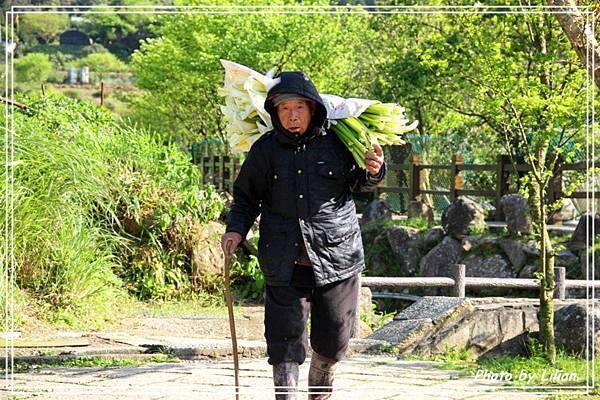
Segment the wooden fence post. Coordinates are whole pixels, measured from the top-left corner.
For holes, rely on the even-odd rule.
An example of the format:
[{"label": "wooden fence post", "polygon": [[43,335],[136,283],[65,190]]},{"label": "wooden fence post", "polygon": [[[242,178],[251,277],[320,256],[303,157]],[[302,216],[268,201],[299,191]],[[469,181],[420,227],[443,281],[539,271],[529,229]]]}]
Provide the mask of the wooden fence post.
[{"label": "wooden fence post", "polygon": [[200,163],[200,169],[202,177],[202,182],[203,186],[206,185],[207,181],[206,183],[205,163],[205,149],[203,146],[199,155]]},{"label": "wooden fence post", "polygon": [[409,203],[412,201],[421,201],[422,170],[420,164],[420,156],[412,154],[410,157],[409,182]]},{"label": "wooden fence post", "polygon": [[465,298],[465,282],[466,268],[465,264],[455,264],[450,267],[449,272],[450,277],[455,281],[454,285],[449,291],[449,296],[453,297]]},{"label": "wooden fence post", "polygon": [[553,298],[563,300],[566,296],[566,286],[565,282],[566,276],[566,267],[554,267],[555,277],[555,289],[553,294]]},{"label": "wooden fence post", "polygon": [[451,181],[450,194],[450,201],[454,201],[458,198],[457,191],[463,189],[463,180],[461,172],[456,166],[464,164],[464,157],[459,153],[455,153],[452,158],[452,163],[450,169],[450,177]]},{"label": "wooden fence post", "polygon": [[220,164],[221,174],[220,178],[221,184],[221,190],[225,191],[227,187],[226,184],[226,176],[225,172],[226,158],[229,158],[222,154],[220,156]]},{"label": "wooden fence post", "polygon": [[100,105],[103,105],[104,99],[104,84],[102,80],[100,83]]},{"label": "wooden fence post", "polygon": [[218,170],[219,156],[217,156],[213,154],[212,156],[211,154],[212,162],[212,171],[211,180],[212,184],[216,187],[217,190],[220,190],[218,179]]},{"label": "wooden fence post", "polygon": [[494,217],[496,221],[500,221],[504,220],[504,214],[502,210],[501,204],[501,200],[502,196],[508,192],[508,181],[509,171],[505,169],[504,165],[510,162],[510,157],[506,155],[497,155],[497,170],[496,191],[495,208],[496,208]]}]

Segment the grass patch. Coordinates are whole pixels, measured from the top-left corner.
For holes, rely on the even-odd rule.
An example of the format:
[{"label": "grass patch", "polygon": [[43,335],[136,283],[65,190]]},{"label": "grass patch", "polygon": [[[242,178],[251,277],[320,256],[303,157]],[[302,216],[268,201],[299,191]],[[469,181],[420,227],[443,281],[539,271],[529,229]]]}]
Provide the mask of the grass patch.
[{"label": "grass patch", "polygon": [[[405,359],[414,360],[437,361],[441,363],[439,367],[443,369],[457,371],[460,376],[494,380],[517,387],[530,386],[542,386],[546,387],[559,386],[584,386],[586,382],[586,359],[580,356],[568,354],[561,350],[557,351],[556,364],[552,365],[544,358],[541,345],[535,339],[531,339],[530,349],[531,355],[527,357],[521,356],[502,356],[491,358],[476,357],[467,348],[447,347],[442,355],[420,356],[409,355]],[[552,399],[582,398],[575,396],[559,395]],[[599,382],[600,375],[596,369],[596,382]],[[595,363],[600,362],[600,357],[596,357]],[[593,390],[595,395],[599,393],[597,388]],[[393,349],[388,349],[388,352],[393,354]]]},{"label": "grass patch", "polygon": [[382,220],[381,225],[386,228],[397,226],[404,226],[414,228],[419,231],[423,231],[428,229],[434,226],[428,222],[427,219],[420,217],[416,218],[399,219],[393,220],[395,219]]},{"label": "grass patch", "polygon": [[[34,371],[39,369],[60,367],[65,368],[114,368],[137,367],[151,364],[162,363],[168,363],[179,362],[180,359],[170,354],[156,354],[147,359],[137,358],[96,357],[98,356],[67,359],[61,359],[43,362],[44,363],[35,363],[15,362],[14,369],[15,373],[25,373]],[[1,372],[5,369],[0,369]]]},{"label": "grass patch", "polygon": [[368,313],[363,311],[365,310],[361,310],[360,319],[366,324],[374,331],[382,327],[391,321],[396,313],[396,311],[386,312],[385,311],[377,312],[377,306],[375,303],[371,303],[371,308]]}]

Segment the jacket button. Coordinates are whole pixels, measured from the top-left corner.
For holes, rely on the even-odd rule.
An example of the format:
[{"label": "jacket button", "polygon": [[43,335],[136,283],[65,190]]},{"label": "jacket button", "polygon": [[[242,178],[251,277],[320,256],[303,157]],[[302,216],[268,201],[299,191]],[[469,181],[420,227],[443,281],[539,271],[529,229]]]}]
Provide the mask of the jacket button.
[{"label": "jacket button", "polygon": [[299,174],[303,173],[302,172],[301,168],[300,170],[299,168],[297,172],[299,173],[297,174]]},{"label": "jacket button", "polygon": [[299,198],[303,198],[303,195],[301,194],[300,193]]},{"label": "jacket button", "polygon": [[332,171],[329,171],[329,175],[332,175],[333,174]]},{"label": "jacket button", "polygon": [[297,242],[295,242],[294,245],[296,247],[298,247],[299,243]]},{"label": "jacket button", "polygon": [[275,173],[274,178],[275,179],[277,179],[277,175]]}]

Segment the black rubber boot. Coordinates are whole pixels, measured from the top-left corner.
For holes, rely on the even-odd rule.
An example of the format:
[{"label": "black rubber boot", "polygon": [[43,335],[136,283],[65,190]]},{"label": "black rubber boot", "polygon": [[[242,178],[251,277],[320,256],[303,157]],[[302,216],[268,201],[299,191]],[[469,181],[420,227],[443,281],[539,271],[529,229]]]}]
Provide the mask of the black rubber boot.
[{"label": "black rubber boot", "polygon": [[276,400],[297,400],[297,395],[296,397],[299,372],[299,364],[296,362],[284,362],[273,365],[273,376],[275,388],[275,396]]},{"label": "black rubber boot", "polygon": [[331,398],[333,390],[333,383],[334,373],[337,363],[337,362],[320,355],[313,351],[309,372],[308,381],[309,400],[326,400]]}]

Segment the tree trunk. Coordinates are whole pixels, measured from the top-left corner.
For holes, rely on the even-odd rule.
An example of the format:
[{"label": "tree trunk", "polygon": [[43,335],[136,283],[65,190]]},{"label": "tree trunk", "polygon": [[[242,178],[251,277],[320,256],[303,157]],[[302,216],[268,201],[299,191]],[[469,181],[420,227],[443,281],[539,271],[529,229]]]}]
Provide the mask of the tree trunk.
[{"label": "tree trunk", "polygon": [[[554,327],[554,312],[553,295],[555,286],[554,277],[554,258],[552,246],[547,229],[546,221],[547,217],[547,207],[545,203],[545,196],[541,196],[540,206],[540,229],[540,250],[542,278],[540,284],[540,306],[538,314],[538,318],[540,329],[540,339],[543,343],[547,359],[554,365],[556,358]],[[540,193],[544,193],[544,188],[542,184],[538,184],[538,189]]]},{"label": "tree trunk", "polygon": [[[588,17],[580,11],[574,0],[548,0],[549,5],[564,7],[564,11],[570,13],[554,13],[557,19],[570,42],[572,47],[576,52],[583,66],[588,68],[590,75],[592,74],[592,56],[595,57],[595,63],[594,80],[596,85],[600,88],[600,45],[593,35],[591,24],[592,18],[589,16],[589,24],[586,24]],[[586,58],[586,47],[589,46],[590,52],[589,57]]]},{"label": "tree trunk", "polygon": [[[540,266],[541,270],[540,285],[540,307],[538,313],[538,319],[540,330],[540,339],[544,347],[546,358],[554,365],[556,357],[554,327],[554,306],[553,302],[554,284],[554,254],[547,229],[548,209],[548,200],[547,191],[550,179],[547,175],[548,171],[553,172],[554,164],[548,165],[546,160],[550,143],[549,137],[550,125],[548,120],[543,120],[540,125],[538,134],[545,136],[537,145],[535,151],[535,160],[536,166],[532,165],[534,178],[531,186],[534,194],[533,199],[532,218],[535,222],[536,234],[540,248]],[[550,31],[545,19],[540,19],[539,34],[536,44],[541,54],[547,55],[547,36]],[[539,80],[550,89],[552,85],[551,72],[545,65],[540,72]],[[546,97],[543,92],[541,96]]]}]

